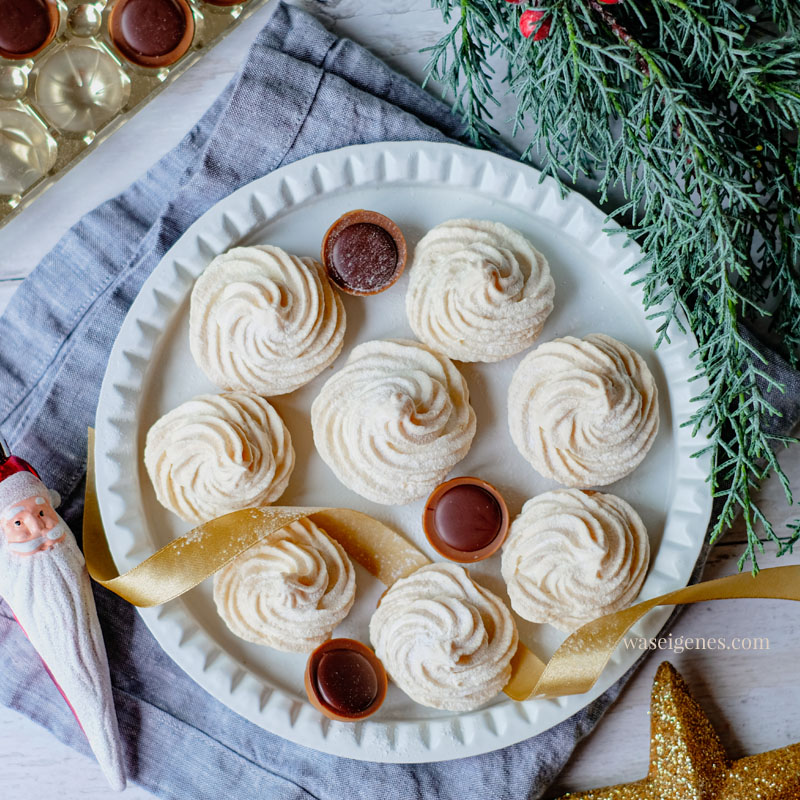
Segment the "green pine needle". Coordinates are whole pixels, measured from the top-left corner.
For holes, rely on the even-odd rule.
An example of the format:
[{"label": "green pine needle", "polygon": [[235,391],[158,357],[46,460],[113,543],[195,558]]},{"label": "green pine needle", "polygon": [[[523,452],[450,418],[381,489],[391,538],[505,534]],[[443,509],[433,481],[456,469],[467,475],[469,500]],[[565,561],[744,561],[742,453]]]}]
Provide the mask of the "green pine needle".
[{"label": "green pine needle", "polygon": [[646,308],[658,322],[659,344],[686,320],[698,341],[697,354],[710,387],[695,398],[696,409],[688,423],[694,432],[708,430],[712,465],[709,481],[722,508],[711,530],[713,542],[742,514],[748,544],[738,566],[749,562],[754,573],[765,541],[773,541],[779,555],[789,552],[800,536],[800,521],[790,526],[790,535],[779,536],[754,499],[756,490],[770,473],[781,481],[788,504],[793,504],[791,489],[774,451],[795,440],[773,435],[776,396],[785,389],[769,376],[742,330],[743,323],[768,326],[786,358],[797,365],[800,342],[800,27],[800,4],[793,0],[762,0],[757,4],[721,0],[626,0],[610,6],[594,0],[550,0],[538,5],[551,19],[550,35],[542,42],[521,36],[518,25],[524,7],[499,0],[431,0],[453,27],[431,51],[428,73],[448,89],[474,143],[485,146],[492,140],[491,107],[496,105],[490,56],[501,52],[508,65],[507,84],[516,101],[514,131],[530,130],[525,157],[564,186],[588,175],[597,179],[600,202],[607,203],[612,188],[625,199],[612,213],[627,223],[627,235],[640,243],[648,272],[641,280]]}]

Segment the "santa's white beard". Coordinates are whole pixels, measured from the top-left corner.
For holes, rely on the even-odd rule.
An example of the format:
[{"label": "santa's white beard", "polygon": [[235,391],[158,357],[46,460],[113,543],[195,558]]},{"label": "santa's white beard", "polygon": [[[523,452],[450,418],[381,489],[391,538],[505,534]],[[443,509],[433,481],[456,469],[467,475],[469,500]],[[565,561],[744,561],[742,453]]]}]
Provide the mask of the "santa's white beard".
[{"label": "santa's white beard", "polygon": [[60,520],[66,535],[65,539],[50,549],[23,556],[9,552],[5,537],[0,534],[0,593],[10,606],[29,639],[45,663],[70,704],[111,786],[118,791],[126,786],[124,764],[108,670],[107,657],[84,559],[68,527]]}]

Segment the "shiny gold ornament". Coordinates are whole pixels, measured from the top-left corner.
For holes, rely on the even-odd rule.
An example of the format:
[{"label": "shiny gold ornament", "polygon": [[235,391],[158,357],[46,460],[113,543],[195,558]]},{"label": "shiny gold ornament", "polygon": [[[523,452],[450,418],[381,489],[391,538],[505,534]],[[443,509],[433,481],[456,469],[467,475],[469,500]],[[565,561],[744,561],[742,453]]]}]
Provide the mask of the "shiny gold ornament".
[{"label": "shiny gold ornament", "polygon": [[680,800],[800,800],[800,743],[761,754],[730,761],[716,732],[700,707],[690,694],[684,680],[669,662],[663,662],[656,673],[651,698],[651,734],[650,767],[647,778],[636,782],[564,795],[562,800]]}]

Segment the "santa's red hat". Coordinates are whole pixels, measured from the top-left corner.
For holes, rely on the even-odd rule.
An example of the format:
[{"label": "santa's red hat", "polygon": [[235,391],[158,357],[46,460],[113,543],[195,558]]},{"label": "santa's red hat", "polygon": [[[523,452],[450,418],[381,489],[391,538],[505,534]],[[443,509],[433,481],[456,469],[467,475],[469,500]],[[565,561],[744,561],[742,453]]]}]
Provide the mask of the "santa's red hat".
[{"label": "santa's red hat", "polygon": [[0,435],[0,521],[6,516],[5,512],[15,504],[30,497],[40,497],[56,505],[58,501],[42,482],[33,467],[26,461],[10,454],[6,443]]}]

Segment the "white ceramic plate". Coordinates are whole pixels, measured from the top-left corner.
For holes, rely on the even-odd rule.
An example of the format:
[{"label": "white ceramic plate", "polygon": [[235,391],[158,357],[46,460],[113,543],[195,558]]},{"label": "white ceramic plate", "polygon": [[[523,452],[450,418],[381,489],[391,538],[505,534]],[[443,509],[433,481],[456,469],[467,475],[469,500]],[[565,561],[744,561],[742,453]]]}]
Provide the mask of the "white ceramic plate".
[{"label": "white ceramic plate", "polygon": [[[271,243],[303,256],[317,256],[325,229],[341,214],[356,207],[378,210],[398,222],[412,247],[429,228],[451,217],[496,219],[524,232],[549,259],[556,285],[555,308],[539,340],[601,331],[627,342],[645,357],[660,387],[661,428],[650,454],[631,476],[609,487],[640,511],[652,540],[652,563],[641,597],[651,597],[685,585],[702,544],[711,509],[704,459],[690,458],[701,445],[682,424],[690,414],[690,397],[704,389],[701,381],[689,385],[694,338],[678,334],[654,352],[655,324],[644,317],[641,292],[624,272],[640,257],[637,247],[623,248],[624,237],[606,235],[604,214],[576,193],[562,198],[555,183],[530,168],[498,156],[450,145],[413,142],[357,146],[304,159],[254,182],[217,204],[186,232],[156,268],[132,306],[111,353],[98,407],[96,450],[99,502],[112,553],[120,570],[127,570],[189,527],[158,504],[141,460],[147,429],[160,415],[198,393],[215,390],[191,359],[188,342],[188,301],[193,282],[213,257],[236,245]],[[306,658],[245,643],[230,633],[215,611],[210,580],[173,602],[139,612],[163,648],[197,683],[228,706],[269,731],[317,750],[353,758],[406,763],[452,759],[494,750],[535,735],[575,713],[619,678],[640,653],[620,648],[592,692],[579,696],[515,703],[502,694],[484,708],[468,713],[439,712],[417,705],[392,685],[383,708],[373,717],[356,725],[328,721],[307,702],[301,681]],[[496,365],[463,365],[479,424],[472,449],[453,474],[477,474],[501,488],[514,515],[528,497],[555,486],[535,473],[513,447],[506,425],[506,390],[521,355]],[[298,462],[282,504],[354,507],[391,524],[433,556],[420,531],[422,501],[403,507],[378,507],[341,486],[312,447],[309,406],[330,370],[301,390],[273,401],[291,430]],[[403,306],[408,274],[386,293],[367,298],[344,297],[348,324],[344,352],[331,369],[339,368],[356,342],[411,334]],[[367,641],[368,620],[383,587],[357,566],[358,596],[354,610],[335,633]],[[551,627],[520,622],[520,638],[541,657],[548,658],[564,637]],[[505,596],[497,556],[472,567],[472,574],[494,591]],[[668,608],[653,611],[634,631],[641,636],[654,636],[668,615]]]}]

